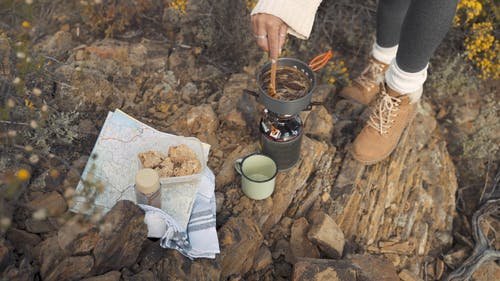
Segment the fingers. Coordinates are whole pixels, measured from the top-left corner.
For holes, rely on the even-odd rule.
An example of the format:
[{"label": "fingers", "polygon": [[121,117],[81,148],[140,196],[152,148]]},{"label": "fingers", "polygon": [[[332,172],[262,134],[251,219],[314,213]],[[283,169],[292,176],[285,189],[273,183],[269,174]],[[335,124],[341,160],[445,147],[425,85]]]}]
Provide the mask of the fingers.
[{"label": "fingers", "polygon": [[286,38],[286,33],[288,26],[279,18],[275,16],[268,14],[255,14],[251,18],[252,29],[256,38],[257,43],[260,48],[269,53],[271,59],[276,59],[281,51]]},{"label": "fingers", "polygon": [[284,24],[280,26],[279,33],[279,48],[278,55],[281,54],[283,47],[284,44],[286,40],[288,27],[286,24]]},{"label": "fingers", "polygon": [[280,46],[279,45],[280,38],[279,33],[280,26],[278,25],[270,25],[267,30],[268,32],[268,40],[269,52],[270,58],[275,60],[278,58],[279,50]]},{"label": "fingers", "polygon": [[258,15],[253,15],[251,18],[252,26],[252,30],[256,39],[258,46],[262,49],[267,52],[269,51],[267,36],[266,24],[265,24],[261,14],[256,14]]}]

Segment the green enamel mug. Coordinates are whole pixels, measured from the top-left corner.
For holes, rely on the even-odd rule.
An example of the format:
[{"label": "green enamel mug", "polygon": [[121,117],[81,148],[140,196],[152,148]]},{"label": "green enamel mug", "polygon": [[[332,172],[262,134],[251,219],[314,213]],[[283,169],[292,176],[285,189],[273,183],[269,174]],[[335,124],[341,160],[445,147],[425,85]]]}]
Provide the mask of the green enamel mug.
[{"label": "green enamel mug", "polygon": [[235,161],[235,170],[241,175],[242,189],[245,195],[254,200],[261,200],[267,198],[273,193],[275,185],[275,180],[278,170],[275,162],[271,157],[258,153],[256,154],[252,154]]}]

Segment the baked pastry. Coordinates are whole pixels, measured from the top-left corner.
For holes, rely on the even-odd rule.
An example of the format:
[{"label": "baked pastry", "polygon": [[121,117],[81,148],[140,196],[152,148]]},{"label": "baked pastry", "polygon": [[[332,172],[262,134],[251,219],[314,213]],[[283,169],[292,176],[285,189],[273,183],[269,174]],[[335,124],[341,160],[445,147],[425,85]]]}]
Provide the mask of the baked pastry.
[{"label": "baked pastry", "polygon": [[160,164],[166,156],[162,153],[158,151],[147,151],[139,154],[139,158],[144,168],[153,168],[153,169],[160,165]]},{"label": "baked pastry", "polygon": [[157,151],[147,151],[139,154],[139,158],[143,167],[155,169],[159,174],[160,178],[187,176],[201,172],[201,164],[195,152],[188,146],[182,143],[181,145],[169,147],[168,156],[161,152]]}]

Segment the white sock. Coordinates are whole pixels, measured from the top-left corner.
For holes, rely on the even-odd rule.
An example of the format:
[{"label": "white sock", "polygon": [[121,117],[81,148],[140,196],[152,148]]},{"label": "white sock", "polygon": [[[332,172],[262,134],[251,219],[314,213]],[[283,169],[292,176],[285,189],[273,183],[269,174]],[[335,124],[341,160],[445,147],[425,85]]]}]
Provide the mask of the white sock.
[{"label": "white sock", "polygon": [[420,98],[422,94],[423,89],[423,85],[427,77],[427,71],[428,65],[423,69],[417,72],[412,73],[401,70],[398,66],[395,59],[391,63],[389,68],[385,75],[385,79],[388,86],[392,89],[402,94],[409,96],[412,103],[417,102]]},{"label": "white sock", "polygon": [[396,45],[392,47],[385,48],[380,46],[375,42],[373,45],[372,50],[372,56],[377,60],[386,64],[390,64],[390,63],[396,56],[398,45]]}]

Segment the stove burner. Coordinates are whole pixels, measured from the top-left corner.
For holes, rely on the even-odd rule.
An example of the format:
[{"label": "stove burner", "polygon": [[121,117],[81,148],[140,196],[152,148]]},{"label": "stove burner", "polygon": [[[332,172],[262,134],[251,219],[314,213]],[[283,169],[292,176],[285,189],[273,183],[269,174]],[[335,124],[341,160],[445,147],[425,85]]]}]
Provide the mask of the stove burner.
[{"label": "stove burner", "polygon": [[302,132],[303,126],[302,121],[299,115],[281,115],[268,111],[270,110],[265,109],[263,118],[261,119],[260,126],[261,133],[268,138],[274,141],[279,142],[284,142],[292,140],[299,136]]}]

